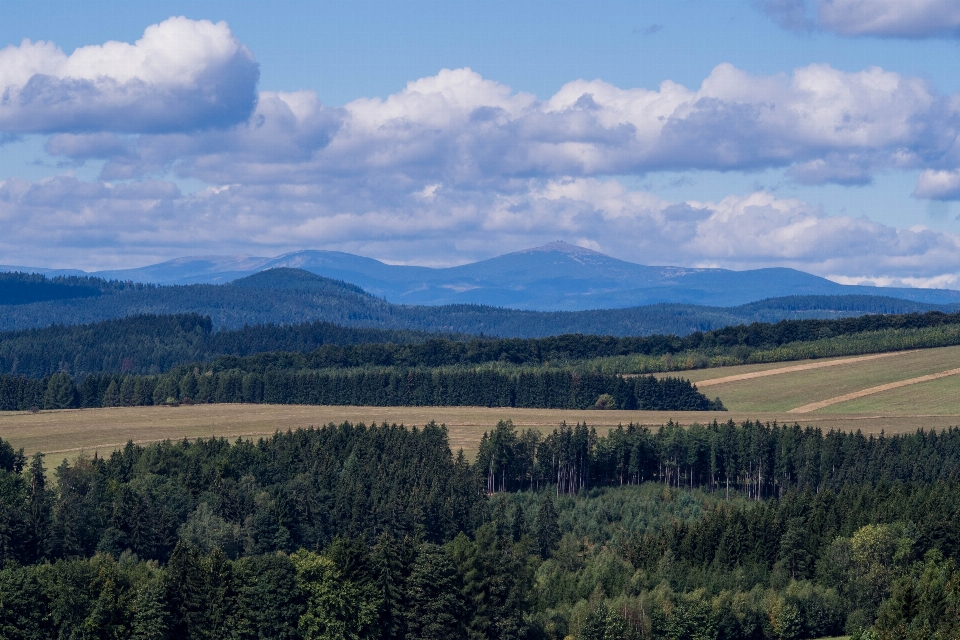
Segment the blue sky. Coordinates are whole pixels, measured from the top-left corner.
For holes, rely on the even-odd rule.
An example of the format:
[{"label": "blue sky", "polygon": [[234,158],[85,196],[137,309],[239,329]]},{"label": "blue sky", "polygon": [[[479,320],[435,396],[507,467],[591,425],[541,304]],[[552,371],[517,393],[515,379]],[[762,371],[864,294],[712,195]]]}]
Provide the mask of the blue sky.
[{"label": "blue sky", "polygon": [[960,0],[824,0],[621,2],[242,2],[4,2],[0,44],[0,264],[93,268],[133,267],[189,254],[277,254],[300,249],[339,249],[401,264],[456,265],[562,238],[636,263],[734,267],[790,266],[845,282],[960,287],[960,64]]}]

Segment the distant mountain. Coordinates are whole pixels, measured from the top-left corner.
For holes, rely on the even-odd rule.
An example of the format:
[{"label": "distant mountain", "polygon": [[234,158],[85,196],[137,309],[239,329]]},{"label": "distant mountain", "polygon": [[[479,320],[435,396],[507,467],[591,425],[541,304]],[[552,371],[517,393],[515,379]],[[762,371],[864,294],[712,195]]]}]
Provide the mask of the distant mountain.
[{"label": "distant mountain", "polygon": [[[730,307],[775,297],[813,295],[879,295],[932,304],[960,304],[960,292],[940,289],[886,288],[841,285],[794,269],[774,268],[740,271],[643,265],[616,259],[595,251],[557,241],[544,246],[456,267],[440,268],[388,265],[373,259],[335,251],[300,251],[273,258],[246,256],[207,256],[182,258],[136,269],[95,272],[98,277],[156,284],[196,284],[227,283],[247,275],[280,267],[300,269],[325,277],[350,283],[392,303],[423,305],[479,304],[525,310],[562,311],[623,308],[663,303],[674,303]],[[51,275],[77,275],[77,271],[62,271],[0,266],[4,269],[47,273]]]},{"label": "distant mountain", "polygon": [[[617,309],[573,311],[529,311],[477,305],[396,305],[367,293],[355,285],[296,269],[280,268],[257,273],[222,285],[201,284],[163,286],[119,283],[89,277],[49,279],[31,275],[5,276],[15,282],[18,278],[30,283],[37,302],[26,303],[21,299],[8,300],[0,296],[0,331],[43,327],[53,324],[83,324],[141,314],[174,314],[193,313],[211,317],[215,329],[230,329],[259,324],[295,324],[313,321],[325,321],[344,326],[511,337],[540,337],[570,333],[633,336],[656,334],[685,335],[742,323],[778,321],[782,319],[851,317],[871,313],[907,313],[934,310],[955,311],[960,305],[933,305],[880,296],[799,296],[764,300],[733,307],[715,307],[684,304],[661,304]],[[56,299],[42,290],[50,286],[58,296],[63,282],[74,282],[84,287],[83,297]]]}]

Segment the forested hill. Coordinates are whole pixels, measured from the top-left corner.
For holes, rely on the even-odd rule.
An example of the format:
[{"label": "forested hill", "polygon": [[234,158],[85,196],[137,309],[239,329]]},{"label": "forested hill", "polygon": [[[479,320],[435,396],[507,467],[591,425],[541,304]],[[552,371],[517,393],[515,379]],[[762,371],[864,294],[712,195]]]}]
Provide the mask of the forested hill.
[{"label": "forested hill", "polygon": [[153,285],[108,281],[92,277],[61,276],[50,279],[38,274],[16,273],[0,273],[0,305],[22,305],[40,302],[96,297],[106,292],[115,292],[138,289],[154,289]]},{"label": "forested hill", "polygon": [[45,280],[40,276],[16,276],[29,282],[37,302],[27,303],[25,296],[0,297],[0,331],[42,327],[54,324],[76,325],[140,314],[172,314],[193,313],[211,317],[214,328],[231,329],[260,324],[295,324],[312,321],[323,321],[345,326],[515,337],[539,337],[574,333],[623,336],[662,334],[684,335],[734,325],[802,318],[837,318],[879,313],[908,313],[934,310],[953,311],[953,306],[939,306],[879,296],[800,296],[767,300],[736,307],[707,307],[692,305],[666,304],[620,309],[568,312],[533,312],[475,305],[425,306],[394,305],[363,292],[357,286],[294,269],[275,269],[221,285],[150,286],[80,278],[85,291],[96,289],[96,294],[59,299],[55,291],[70,279]]},{"label": "forested hill", "polygon": [[276,351],[306,353],[325,346],[370,345],[389,342],[395,349],[410,343],[454,339],[459,337],[413,331],[346,327],[325,322],[315,322],[290,325],[258,325],[214,332],[211,319],[197,314],[139,315],[81,325],[55,325],[42,328],[0,333],[0,373],[40,377],[64,370],[79,376],[100,373],[155,374],[186,363],[209,360],[221,356],[245,356]]},{"label": "forested hill", "polygon": [[[855,353],[956,344],[960,339],[960,314],[934,311],[921,314],[877,314],[831,320],[808,319],[731,326],[684,336],[662,335],[625,337],[570,334],[541,338],[488,338],[458,334],[435,334],[414,331],[347,327],[320,322],[285,325],[262,325],[216,331],[210,318],[195,314],[134,316],[84,325],[61,326],[0,333],[0,374],[41,378],[63,370],[79,378],[93,374],[157,374],[188,363],[210,363],[216,368],[263,372],[268,368],[319,369],[351,367],[393,367],[408,368],[472,366],[487,364],[527,366],[582,366],[588,360],[621,356],[641,356],[649,358],[696,356],[702,367],[712,359],[725,358],[724,364],[747,362],[754,353],[802,347],[796,356],[780,352],[776,360],[828,355],[846,355],[845,344],[834,344],[830,353],[809,350],[827,342],[853,338]],[[691,368],[677,362],[678,366],[621,373]],[[913,342],[902,342],[908,332]]]}]

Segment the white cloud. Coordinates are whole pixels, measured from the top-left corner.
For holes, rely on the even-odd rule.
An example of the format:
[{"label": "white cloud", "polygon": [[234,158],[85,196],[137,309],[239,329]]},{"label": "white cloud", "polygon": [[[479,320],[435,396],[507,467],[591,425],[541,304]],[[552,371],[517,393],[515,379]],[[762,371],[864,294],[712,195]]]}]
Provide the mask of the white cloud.
[{"label": "white cloud", "polygon": [[718,202],[670,202],[644,191],[630,190],[617,180],[588,178],[527,179],[507,192],[437,188],[425,199],[421,189],[388,201],[380,193],[332,185],[302,184],[223,185],[184,195],[171,183],[152,181],[118,184],[58,178],[35,183],[11,179],[0,185],[0,223],[7,232],[0,240],[3,263],[36,263],[80,267],[112,267],[117,263],[142,264],[176,256],[227,252],[266,255],[313,247],[347,251],[393,262],[455,264],[561,239],[640,263],[737,268],[788,266],[834,278],[922,284],[947,283],[960,272],[960,237],[924,229],[897,229],[862,218],[831,216],[803,201],[779,198],[765,191],[730,196]]},{"label": "white cloud", "polygon": [[177,17],[149,27],[135,44],[112,42],[79,48],[68,56],[53,43],[24,41],[0,50],[0,130],[7,132],[60,132],[111,131],[121,132],[184,131],[227,126],[247,120],[254,106],[259,69],[249,50],[233,36],[227,24]]},{"label": "white cloud", "polygon": [[954,99],[937,93],[925,81],[876,68],[850,73],[817,64],[773,76],[753,76],[728,64],[719,64],[695,91],[667,80],[656,90],[620,88],[599,80],[570,82],[544,102],[484,78],[469,69],[449,70],[408,84],[403,90],[384,99],[361,99],[339,108],[326,108],[312,92],[262,94],[252,118],[230,129],[178,134],[140,136],[136,143],[109,136],[56,136],[48,149],[75,159],[106,157],[105,179],[141,176],[173,168],[178,174],[214,183],[305,183],[330,180],[374,180],[386,194],[421,189],[431,184],[503,186],[508,180],[544,177],[638,174],[650,171],[700,169],[748,171],[787,166],[795,180],[806,183],[864,184],[880,169],[939,168],[960,160],[955,150],[960,110]]},{"label": "white cloud", "polygon": [[960,37],[960,0],[763,0],[761,4],[769,15],[786,28],[794,30],[805,30],[818,29],[846,36],[870,36],[907,38]]},{"label": "white cloud", "polygon": [[960,200],[960,170],[927,170],[922,172],[918,179],[918,183],[913,195],[918,198],[934,200]]},{"label": "white cloud", "polygon": [[[307,247],[340,249],[391,261],[446,264],[481,258],[562,238],[636,262],[742,268],[785,265],[839,278],[935,282],[960,272],[960,243],[954,235],[921,229],[898,229],[864,219],[830,215],[808,204],[760,191],[712,202],[669,202],[608,177],[667,170],[753,171],[779,166],[800,183],[864,184],[879,170],[923,170],[915,195],[924,198],[960,198],[960,154],[957,150],[960,98],[940,94],[924,80],[874,68],[849,73],[821,64],[771,76],[755,76],[728,64],[718,65],[696,89],[665,80],[657,89],[621,88],[600,80],[574,80],[544,101],[462,68],[413,81],[385,99],[360,99],[339,107],[324,106],[315,92],[254,92],[256,63],[225,26],[178,18],[150,28],[137,44],[110,43],[66,56],[50,45],[29,43],[0,51],[0,82],[9,89],[0,103],[0,128],[49,131],[48,152],[76,162],[105,159],[99,182],[60,177],[38,182],[8,180],[0,185],[0,262],[107,268],[102,259],[139,264],[191,253],[232,252],[271,254]],[[28,118],[23,95],[36,83],[79,88],[52,107],[36,101]],[[170,114],[154,115],[138,106],[151,95],[175,101]],[[170,175],[202,181],[210,187],[188,195],[166,180]],[[188,124],[166,130],[174,118]],[[243,90],[220,91],[232,82]],[[159,61],[168,56],[173,73]]]},{"label": "white cloud", "polygon": [[956,0],[821,0],[818,7],[818,17],[823,28],[844,35],[862,36],[867,35],[917,38],[960,35],[960,3]]}]

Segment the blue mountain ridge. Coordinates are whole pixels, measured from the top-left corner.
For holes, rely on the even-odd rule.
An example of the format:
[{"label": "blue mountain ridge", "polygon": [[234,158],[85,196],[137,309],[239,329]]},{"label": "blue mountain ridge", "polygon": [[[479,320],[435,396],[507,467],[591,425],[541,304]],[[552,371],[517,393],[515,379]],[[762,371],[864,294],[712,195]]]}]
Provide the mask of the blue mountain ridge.
[{"label": "blue mountain ridge", "polygon": [[803,295],[881,295],[932,304],[960,304],[960,291],[951,290],[844,285],[791,268],[770,268],[740,271],[712,268],[690,268],[670,266],[648,266],[613,258],[602,253],[562,242],[557,242],[456,267],[436,268],[387,264],[374,259],[336,251],[305,250],[270,258],[251,256],[200,256],[186,257],[134,269],[91,272],[24,267],[0,266],[0,271],[18,271],[58,275],[91,275],[108,279],[161,284],[225,283],[269,269],[280,267],[296,268],[351,283],[392,303],[423,305],[478,304],[525,310],[566,311],[621,308],[662,303],[678,303],[717,306],[735,306],[769,298]]}]

